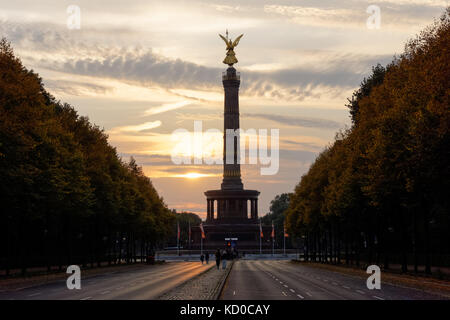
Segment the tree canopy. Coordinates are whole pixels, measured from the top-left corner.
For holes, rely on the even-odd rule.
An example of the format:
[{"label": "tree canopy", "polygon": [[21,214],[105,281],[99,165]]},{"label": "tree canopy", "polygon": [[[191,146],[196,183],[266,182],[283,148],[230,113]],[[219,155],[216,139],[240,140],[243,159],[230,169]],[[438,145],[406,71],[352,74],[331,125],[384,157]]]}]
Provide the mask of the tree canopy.
[{"label": "tree canopy", "polygon": [[156,245],[170,234],[174,216],[166,206],[149,179],[144,174],[133,158],[127,163],[119,157],[115,148],[108,144],[107,136],[102,129],[90,123],[88,118],[79,116],[72,106],[58,101],[45,90],[41,78],[31,70],[27,70],[16,56],[6,39],[1,39],[0,46],[0,199],[2,205],[0,241],[0,269],[23,268],[42,265],[83,264],[105,261],[129,260],[136,255],[136,247],[141,248],[141,253]]},{"label": "tree canopy", "polygon": [[341,262],[341,250],[345,251],[346,261],[359,263],[361,258],[368,263],[383,261],[386,268],[390,262],[401,263],[404,272],[409,264],[414,264],[415,270],[422,264],[426,265],[426,271],[431,272],[430,265],[450,265],[449,251],[450,235],[449,201],[450,197],[450,110],[449,106],[450,86],[450,8],[441,18],[406,44],[404,52],[385,67],[378,65],[372,69],[372,75],[365,79],[348,104],[352,121],[352,127],[337,134],[334,143],[321,153],[296,187],[286,214],[289,231],[304,238],[308,257],[314,260]]}]

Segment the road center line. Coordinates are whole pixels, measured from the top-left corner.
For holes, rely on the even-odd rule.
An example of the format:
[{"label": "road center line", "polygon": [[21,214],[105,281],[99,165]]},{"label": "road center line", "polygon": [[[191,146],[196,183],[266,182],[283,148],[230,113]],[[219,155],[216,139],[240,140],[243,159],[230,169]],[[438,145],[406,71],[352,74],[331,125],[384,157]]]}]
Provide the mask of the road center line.
[{"label": "road center line", "polygon": [[382,298],[380,298],[382,297],[373,296],[373,298],[380,300],[386,300]]},{"label": "road center line", "polygon": [[361,294],[365,294],[366,293],[360,290],[357,290],[355,291]]},{"label": "road center line", "polygon": [[79,300],[88,300],[92,298],[90,295],[89,297],[86,297]]},{"label": "road center line", "polygon": [[301,299],[304,299],[304,297],[299,294],[296,295]]}]

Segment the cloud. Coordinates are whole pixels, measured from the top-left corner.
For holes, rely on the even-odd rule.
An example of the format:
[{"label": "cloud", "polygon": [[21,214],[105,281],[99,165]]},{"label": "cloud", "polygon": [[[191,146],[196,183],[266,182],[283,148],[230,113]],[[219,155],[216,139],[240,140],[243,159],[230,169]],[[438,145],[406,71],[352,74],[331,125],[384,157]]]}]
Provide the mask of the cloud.
[{"label": "cloud", "polygon": [[314,118],[287,116],[272,114],[244,114],[243,117],[250,117],[257,118],[274,121],[285,125],[301,127],[319,128],[330,129],[337,129],[343,126],[343,124],[337,122],[332,120]]},{"label": "cloud", "polygon": [[[416,6],[433,7],[444,7],[448,6],[448,1],[444,0],[377,0],[377,3],[385,3],[399,5],[406,5],[410,6],[412,5]],[[370,0],[366,0],[371,3],[374,1]]]},{"label": "cloud", "polygon": [[264,6],[264,12],[272,17],[286,20],[292,23],[308,26],[336,28],[365,28],[367,18],[369,16],[366,10],[369,5],[376,4],[381,8],[382,24],[398,30],[409,30],[418,24],[429,23],[429,17],[423,13],[430,12],[435,12],[447,6],[448,2],[444,0],[381,0],[377,2],[369,1],[363,3],[360,1],[350,1],[346,3],[340,2],[337,6],[336,1],[328,3],[322,1],[319,6],[313,7],[271,4]]},{"label": "cloud", "polygon": [[139,125],[129,126],[124,126],[112,128],[108,133],[110,134],[125,133],[144,133],[150,130],[158,127],[161,126],[162,122],[158,120],[157,121],[153,121],[144,123]]},{"label": "cloud", "polygon": [[[58,61],[41,60],[36,63],[42,67],[56,71],[87,76],[111,78],[144,86],[160,86],[167,89],[216,90],[221,90],[220,69],[206,67],[178,59],[169,59],[149,51],[134,50],[130,49],[125,52],[111,49],[109,54],[98,58],[84,57],[76,57]],[[358,60],[352,60],[356,55],[348,55],[338,60],[334,58],[323,62],[330,64],[326,67],[320,66],[300,67],[264,72],[246,71],[243,79],[242,90],[244,95],[251,95],[271,97],[276,99],[283,98],[290,100],[302,100],[306,97],[319,97],[313,90],[320,85],[322,94],[333,93],[334,88],[353,88],[360,82],[363,76],[370,68],[378,62],[388,61],[387,56],[363,56]],[[163,112],[168,109],[181,107],[183,103],[173,105],[164,105],[152,112]],[[342,92],[337,89],[334,93]]]},{"label": "cloud", "polygon": [[[92,40],[85,40],[84,34],[74,35],[55,25],[30,23],[21,25],[10,23],[0,26],[1,33],[6,35],[19,49],[24,50],[22,57],[32,66],[53,71],[84,76],[112,79],[144,87],[160,87],[191,101],[196,100],[203,102],[215,99],[212,94],[197,96],[191,93],[201,90],[206,93],[221,92],[221,68],[213,68],[180,59],[169,58],[150,49],[109,45],[102,46]],[[242,72],[241,90],[244,95],[270,98],[302,101],[307,97],[318,98],[322,95],[336,96],[342,92],[342,88],[348,89],[356,87],[372,66],[379,62],[386,63],[391,60],[391,55],[370,55],[347,53],[337,55],[335,52],[317,50],[313,52],[303,51],[298,52],[299,61],[303,61],[303,65],[279,67],[273,70],[250,67]],[[148,113],[163,111],[179,107],[176,105],[165,105]],[[70,92],[77,93],[66,86],[58,86],[60,90],[66,89]],[[183,88],[191,91],[182,92]],[[99,91],[100,87],[94,88]]]},{"label": "cloud", "polygon": [[114,91],[114,88],[107,86],[100,85],[87,82],[80,82],[64,80],[54,80],[48,79],[50,80],[44,80],[44,83],[47,89],[56,94],[60,93],[68,94],[76,96],[81,96],[101,94],[105,94]]},{"label": "cloud", "polygon": [[160,106],[150,108],[145,111],[145,115],[153,115],[169,111],[177,109],[188,105],[191,104],[190,102],[186,101],[181,101],[179,102],[167,104],[164,104]]},{"label": "cloud", "polygon": [[300,150],[311,150],[317,152],[321,151],[324,147],[323,145],[319,145],[315,143],[309,142],[304,142],[291,140],[287,139],[283,139],[281,142],[283,143],[292,145],[296,147],[296,150],[299,146]]},{"label": "cloud", "polygon": [[[7,24],[0,29],[14,44],[32,51],[41,51],[41,57],[32,55],[28,58],[40,67],[52,70],[81,75],[110,78],[137,83],[144,85],[158,85],[168,88],[187,88],[191,89],[221,87],[220,78],[222,69],[207,67],[179,59],[170,59],[154,52],[150,49],[113,47],[102,47],[74,39],[64,31],[59,31],[55,26],[32,24],[25,25]],[[356,81],[360,80],[362,67],[367,68],[381,60],[386,60],[386,56],[369,56],[349,54],[337,56],[333,53],[325,53],[321,52],[321,66],[316,64],[273,71],[258,72],[249,70],[244,73],[243,89],[250,93],[257,93],[266,88],[266,83],[272,83],[285,86],[304,86],[308,84],[316,85],[321,84],[331,86],[354,86]],[[359,66],[356,71],[352,71],[354,66]],[[47,52],[52,55],[46,55],[42,52]],[[316,55],[320,53],[315,52],[310,54]]]}]

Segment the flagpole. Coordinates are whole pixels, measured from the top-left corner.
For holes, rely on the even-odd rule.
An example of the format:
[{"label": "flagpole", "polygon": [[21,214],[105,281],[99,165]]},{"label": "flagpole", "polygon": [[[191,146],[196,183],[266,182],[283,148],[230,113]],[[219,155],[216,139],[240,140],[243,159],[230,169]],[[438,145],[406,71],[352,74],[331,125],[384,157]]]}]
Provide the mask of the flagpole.
[{"label": "flagpole", "polygon": [[261,232],[262,234],[261,220],[260,221],[260,254],[262,254],[262,241]]},{"label": "flagpole", "polygon": [[179,237],[180,235],[179,222],[177,222],[177,254],[179,257]]},{"label": "flagpole", "polygon": [[285,240],[286,238],[286,230],[284,222],[283,224],[283,251],[285,256],[286,254]]},{"label": "flagpole", "polygon": [[272,237],[272,257],[274,254],[274,240]]},{"label": "flagpole", "polygon": [[274,225],[272,220],[272,257],[274,254],[274,237],[275,239],[274,230]]},{"label": "flagpole", "polygon": [[203,253],[203,239],[205,236],[205,232],[203,228],[203,224],[201,223],[200,222],[201,238],[201,256]]},{"label": "flagpole", "polygon": [[189,247],[188,245],[189,251],[189,256],[190,258],[191,250],[191,230],[190,221],[188,221],[189,230],[188,231],[188,235]]}]

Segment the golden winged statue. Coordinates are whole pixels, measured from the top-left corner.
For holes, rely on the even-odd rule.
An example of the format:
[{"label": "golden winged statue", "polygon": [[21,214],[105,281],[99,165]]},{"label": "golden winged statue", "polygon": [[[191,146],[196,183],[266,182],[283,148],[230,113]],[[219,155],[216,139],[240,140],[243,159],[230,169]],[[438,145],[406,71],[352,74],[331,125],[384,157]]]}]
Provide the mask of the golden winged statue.
[{"label": "golden winged statue", "polygon": [[225,37],[220,34],[219,35],[224,41],[226,44],[226,49],[227,51],[225,59],[224,58],[223,63],[228,65],[231,66],[239,61],[236,58],[234,50],[233,50],[238,44],[243,35],[243,33],[239,36],[233,41],[230,39],[228,39],[228,29],[226,32],[226,37]]}]

